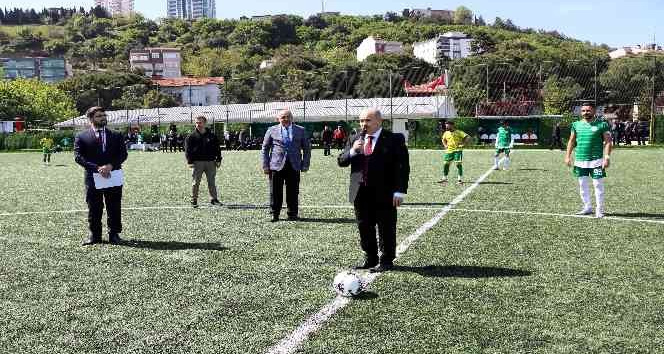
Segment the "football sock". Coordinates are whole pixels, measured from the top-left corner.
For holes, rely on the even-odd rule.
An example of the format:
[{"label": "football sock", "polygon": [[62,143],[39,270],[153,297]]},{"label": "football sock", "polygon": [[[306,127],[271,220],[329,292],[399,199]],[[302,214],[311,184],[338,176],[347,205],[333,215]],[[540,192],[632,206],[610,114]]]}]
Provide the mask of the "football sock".
[{"label": "football sock", "polygon": [[604,204],[604,179],[602,178],[600,179],[594,179],[592,180],[595,192],[596,206],[596,213],[599,214],[603,214],[604,210],[603,206]]},{"label": "football sock", "polygon": [[446,179],[449,173],[450,165],[449,163],[445,163],[444,165],[443,174],[445,179]]},{"label": "football sock", "polygon": [[589,176],[579,177],[579,179],[580,195],[583,203],[583,209],[586,210],[592,209],[591,197],[590,186],[590,178]]},{"label": "football sock", "polygon": [[461,163],[457,164],[458,176],[460,179],[463,175],[463,168],[461,164],[459,164]]},{"label": "football sock", "polygon": [[499,166],[499,158],[500,157],[496,156],[494,158],[494,166],[497,167]]},{"label": "football sock", "polygon": [[504,160],[503,165],[504,169],[508,169],[509,167],[510,161],[509,157],[506,156]]}]

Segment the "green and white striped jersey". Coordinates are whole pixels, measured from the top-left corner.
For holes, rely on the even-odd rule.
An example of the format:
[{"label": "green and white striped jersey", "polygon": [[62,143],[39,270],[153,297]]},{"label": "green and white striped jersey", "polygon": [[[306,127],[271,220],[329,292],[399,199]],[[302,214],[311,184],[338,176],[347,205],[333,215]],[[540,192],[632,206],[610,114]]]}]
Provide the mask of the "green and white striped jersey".
[{"label": "green and white striped jersey", "polygon": [[601,167],[603,162],[604,134],[609,131],[609,127],[608,122],[596,119],[589,123],[582,119],[573,123],[570,130],[576,134],[575,165],[582,168],[592,168]]},{"label": "green and white striped jersey", "polygon": [[510,146],[512,142],[512,136],[511,138],[512,133],[510,128],[506,128],[501,126],[498,129],[496,140],[496,143],[495,147],[499,149],[510,148]]}]

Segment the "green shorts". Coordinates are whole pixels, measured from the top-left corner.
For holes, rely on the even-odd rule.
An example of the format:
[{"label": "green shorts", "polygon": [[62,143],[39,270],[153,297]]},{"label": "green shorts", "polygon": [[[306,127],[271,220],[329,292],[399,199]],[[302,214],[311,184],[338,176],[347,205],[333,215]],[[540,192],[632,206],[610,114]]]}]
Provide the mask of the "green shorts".
[{"label": "green shorts", "polygon": [[500,154],[500,153],[504,153],[507,156],[511,155],[510,154],[510,148],[496,148],[495,150],[495,154],[496,156]]},{"label": "green shorts", "polygon": [[453,161],[458,162],[462,162],[463,156],[463,152],[461,151],[454,151],[456,152],[446,153],[444,155],[444,161],[447,162]]},{"label": "green shorts", "polygon": [[583,168],[576,166],[574,166],[573,172],[574,176],[578,178],[582,177],[589,176],[593,179],[598,179],[605,178],[606,176],[606,172],[604,168],[603,167],[591,168]]}]

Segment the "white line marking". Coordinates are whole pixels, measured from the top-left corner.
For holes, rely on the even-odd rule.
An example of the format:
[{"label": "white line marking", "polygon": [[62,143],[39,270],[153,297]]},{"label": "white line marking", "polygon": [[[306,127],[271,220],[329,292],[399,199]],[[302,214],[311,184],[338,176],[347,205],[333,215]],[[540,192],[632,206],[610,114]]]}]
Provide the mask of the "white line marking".
[{"label": "white line marking", "polygon": [[[537,212],[511,211],[490,210],[476,209],[456,209],[453,211],[460,212],[487,213],[502,214],[522,215],[531,216],[550,216],[557,217],[580,218],[586,218],[595,219],[593,216],[557,213]],[[647,223],[664,224],[664,220],[641,219],[639,218],[629,218],[609,216],[605,216],[603,219],[614,220],[619,221],[640,222]]]},{"label": "white line marking", "polygon": [[[292,353],[297,350],[310,335],[315,332],[335,313],[344,307],[350,302],[348,298],[343,298],[338,296],[316,313],[309,317],[299,326],[274,346],[267,351],[268,354],[281,354]],[[396,250],[396,260],[404,252],[422,235],[433,227],[453,208],[472,192],[476,188],[493,172],[493,167],[483,174],[480,178],[467,188],[451,202],[445,206],[430,220],[421,226],[412,234],[399,244]],[[380,276],[380,273],[370,273],[365,279],[365,287],[367,287],[376,279]]]},{"label": "white line marking", "polygon": [[[594,216],[587,216],[571,214],[521,211],[517,211],[478,209],[465,209],[455,208],[448,211],[463,212],[526,215],[562,217],[579,218],[587,218],[594,219]],[[87,213],[87,209],[73,210],[40,211],[5,213],[0,213],[0,217],[22,216],[31,215],[64,214]],[[157,206],[153,207],[132,207],[122,208],[123,211],[162,210],[181,210],[192,209],[192,206]],[[664,220],[659,220],[610,216],[606,216],[602,219],[619,221],[664,224]],[[352,205],[305,205],[299,207],[303,209],[353,209]],[[253,209],[270,208],[266,205],[236,204],[227,205],[228,209],[233,209],[237,210],[242,208]],[[401,211],[440,211],[441,207],[415,207],[403,206],[398,209]],[[198,209],[221,209],[218,207],[208,207],[202,206]]]}]

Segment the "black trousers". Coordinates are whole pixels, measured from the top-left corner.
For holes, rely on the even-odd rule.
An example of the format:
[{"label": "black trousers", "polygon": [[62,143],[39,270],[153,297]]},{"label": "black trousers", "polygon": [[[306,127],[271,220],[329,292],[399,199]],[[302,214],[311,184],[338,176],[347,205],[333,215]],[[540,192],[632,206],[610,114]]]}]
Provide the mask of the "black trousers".
[{"label": "black trousers", "polygon": [[110,233],[122,233],[121,213],[122,186],[103,189],[99,190],[94,188],[94,186],[86,186],[86,200],[88,207],[88,221],[91,237],[100,239],[102,234],[102,217],[105,201],[107,216],[107,225]]},{"label": "black trousers", "polygon": [[284,168],[280,171],[271,171],[270,176],[270,206],[272,214],[278,216],[281,210],[283,203],[283,195],[284,183],[286,186],[286,196],[287,212],[288,216],[294,217],[298,215],[299,188],[300,178],[300,172],[293,169],[289,161],[287,159]]},{"label": "black trousers", "polygon": [[324,156],[328,156],[331,155],[331,142],[325,142],[323,143],[324,151]]},{"label": "black trousers", "polygon": [[553,136],[551,141],[551,145],[550,148],[552,149],[556,148],[562,150],[563,150],[563,146],[562,141],[560,137]]},{"label": "black trousers", "polygon": [[[360,235],[360,245],[365,255],[365,259],[370,263],[374,263],[377,261],[381,264],[392,265],[396,254],[396,232],[397,210],[391,203],[378,196],[376,192],[370,187],[361,186],[354,202],[355,214]],[[376,236],[376,225],[378,228],[378,239]],[[380,255],[377,253],[380,249]]]}]

